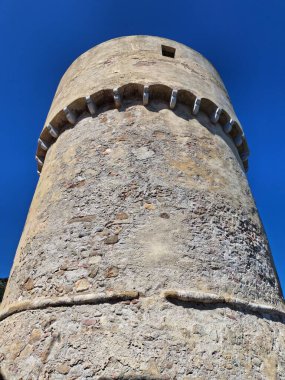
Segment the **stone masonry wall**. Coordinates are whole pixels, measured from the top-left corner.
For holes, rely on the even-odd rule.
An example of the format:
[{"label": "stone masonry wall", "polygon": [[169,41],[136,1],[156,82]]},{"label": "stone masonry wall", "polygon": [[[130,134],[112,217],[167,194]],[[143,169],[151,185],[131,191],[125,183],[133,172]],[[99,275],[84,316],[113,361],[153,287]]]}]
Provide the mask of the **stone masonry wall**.
[{"label": "stone masonry wall", "polygon": [[277,303],[279,299],[278,284],[271,266],[269,250],[243,170],[229,147],[222,131],[210,124],[207,118],[200,115],[201,122],[192,117],[182,105],[175,113],[167,109],[167,104],[158,103],[148,109],[142,106],[131,106],[124,111],[112,110],[103,113],[97,118],[84,118],[72,129],[65,131],[49,151],[44,168],[27,221],[10,281],[5,304],[21,299],[32,299],[36,297],[71,294],[84,290],[133,289],[147,294],[155,289],[170,288],[181,288],[224,293],[246,299]]},{"label": "stone masonry wall", "polygon": [[[5,339],[0,339],[2,367],[8,378],[41,379],[145,378],[150,379],[220,379],[227,378],[282,379],[284,368],[284,317],[247,310],[246,301],[282,306],[278,285],[271,262],[269,248],[243,170],[234,153],[235,148],[219,126],[212,126],[205,114],[193,119],[186,107],[179,106],[175,112],[169,110],[166,103],[154,102],[148,107],[129,103],[121,110],[104,110],[95,119],[85,114],[75,127],[64,132],[49,150],[22,237],[3,306],[11,305],[18,300],[32,302],[26,311],[17,312],[1,322],[2,338],[12,333],[13,345],[8,347]],[[82,306],[36,309],[36,300],[46,298],[52,301],[66,297],[88,297],[92,294],[107,294],[111,292],[134,292],[134,299],[100,302],[96,307],[83,299]],[[205,305],[193,302],[170,301],[160,296],[167,290],[197,291],[206,294],[211,293],[244,300],[244,306],[235,307],[224,304]]]},{"label": "stone masonry wall", "polygon": [[[38,143],[37,158],[40,177],[18,248],[0,312],[0,379],[9,380],[173,379],[219,380],[224,379],[285,379],[285,307],[267,239],[246,179],[248,156],[247,143],[221,79],[210,63],[196,52],[176,42],[154,37],[134,36],[110,41],[86,52],[73,63],[64,76],[59,86]],[[162,43],[176,49],[175,59],[161,54]],[[89,109],[88,98],[95,110]],[[195,112],[197,101],[202,106]]]},{"label": "stone masonry wall", "polygon": [[52,380],[91,380],[95,379],[138,380],[225,380],[230,379],[285,380],[285,338],[284,321],[272,321],[269,316],[246,313],[218,305],[214,307],[195,304],[174,304],[166,302],[156,296],[148,296],[129,302],[121,302],[113,304],[88,305],[52,308],[13,315],[1,323],[1,333],[12,338],[8,341],[0,338],[0,356],[2,360],[1,368],[7,379]]}]

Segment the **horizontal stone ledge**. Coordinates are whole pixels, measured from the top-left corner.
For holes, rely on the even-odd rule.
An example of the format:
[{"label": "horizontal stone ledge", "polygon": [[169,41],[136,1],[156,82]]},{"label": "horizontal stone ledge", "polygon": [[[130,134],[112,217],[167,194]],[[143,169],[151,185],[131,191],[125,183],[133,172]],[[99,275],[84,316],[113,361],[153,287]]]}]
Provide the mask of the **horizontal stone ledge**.
[{"label": "horizontal stone ledge", "polygon": [[[117,292],[109,291],[111,292],[98,293],[78,294],[70,296],[47,298],[42,297],[31,300],[16,302],[0,310],[0,322],[13,315],[21,312],[35,310],[40,310],[52,307],[58,307],[102,304],[103,303],[130,301],[140,298],[151,298],[142,295],[137,291],[121,291]],[[193,304],[211,305],[218,309],[222,305],[242,312],[251,313],[258,313],[282,317],[282,322],[285,323],[285,307],[281,309],[269,304],[257,303],[225,295],[195,291],[175,290],[168,289],[161,292],[161,298],[170,301],[181,301],[189,304],[189,308]],[[153,296],[157,298],[158,295]]]},{"label": "horizontal stone ledge", "polygon": [[201,111],[207,114],[212,124],[215,125],[219,123],[226,135],[230,136],[236,146],[239,155],[245,170],[248,168],[248,161],[249,149],[242,129],[238,122],[234,120],[226,111],[207,98],[198,98],[193,92],[181,88],[177,89],[173,89],[168,86],[161,84],[156,84],[144,85],[137,83],[128,83],[118,88],[110,89],[105,89],[92,94],[88,94],[83,98],[76,99],[71,103],[63,108],[46,126],[43,130],[38,141],[38,146],[36,154],[36,159],[38,163],[38,171],[41,172],[46,154],[51,145],[55,143],[57,138],[67,127],[70,128],[76,125],[82,114],[86,112],[93,117],[99,114],[99,108],[103,107],[109,104],[111,108],[121,108],[124,101],[129,101],[132,99],[141,100],[142,106],[147,106],[151,100],[162,101],[168,103],[169,109],[174,110],[178,104],[189,106],[189,110],[193,116],[197,116]]},{"label": "horizontal stone ledge", "polygon": [[221,304],[225,304],[227,306],[232,307],[250,312],[256,312],[266,314],[272,314],[280,316],[284,318],[285,316],[285,307],[283,310],[276,307],[272,305],[252,302],[246,300],[233,297],[225,295],[195,291],[175,290],[166,290],[161,293],[162,297],[169,300],[176,300],[184,302],[202,304],[208,304],[216,305],[217,307]]},{"label": "horizontal stone ledge", "polygon": [[55,297],[51,298],[42,297],[31,300],[23,301],[16,302],[8,306],[2,310],[0,309],[0,322],[12,315],[25,311],[33,310],[44,309],[51,307],[59,307],[79,305],[96,304],[126,301],[136,299],[139,297],[139,292],[135,291],[123,291],[119,292],[113,292],[85,294],[81,294],[70,296]]}]

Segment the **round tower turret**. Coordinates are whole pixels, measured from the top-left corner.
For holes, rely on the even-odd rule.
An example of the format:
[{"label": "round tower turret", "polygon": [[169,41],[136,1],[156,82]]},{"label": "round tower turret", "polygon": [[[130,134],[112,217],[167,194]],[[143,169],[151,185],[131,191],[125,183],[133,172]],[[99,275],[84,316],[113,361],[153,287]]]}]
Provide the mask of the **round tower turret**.
[{"label": "round tower turret", "polygon": [[213,66],[200,54],[181,44],[164,38],[144,36],[131,36],[108,41],[86,52],[71,65],[61,80],[39,139],[36,154],[39,181],[19,245],[0,312],[0,365],[4,377],[16,379],[194,379],[235,378],[281,379],[284,371],[285,314],[282,295],[266,236],[246,179],[249,150],[243,130],[235,114],[225,87]]}]

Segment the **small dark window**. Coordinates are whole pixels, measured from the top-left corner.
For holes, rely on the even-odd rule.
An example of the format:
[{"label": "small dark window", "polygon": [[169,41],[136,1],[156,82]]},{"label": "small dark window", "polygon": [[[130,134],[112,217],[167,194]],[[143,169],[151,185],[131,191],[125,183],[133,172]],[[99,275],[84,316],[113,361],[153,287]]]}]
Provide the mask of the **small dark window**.
[{"label": "small dark window", "polygon": [[176,49],[169,46],[161,45],[162,51],[162,55],[165,56],[173,58],[175,57],[175,53]]}]

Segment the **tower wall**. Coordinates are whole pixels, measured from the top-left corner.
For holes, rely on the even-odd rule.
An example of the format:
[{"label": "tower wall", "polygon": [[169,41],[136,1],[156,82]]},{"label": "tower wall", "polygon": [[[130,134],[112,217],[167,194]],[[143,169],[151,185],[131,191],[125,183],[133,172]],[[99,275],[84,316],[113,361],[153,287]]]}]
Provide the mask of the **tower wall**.
[{"label": "tower wall", "polygon": [[[142,36],[115,39],[90,50],[73,63],[61,81],[41,136],[38,150],[40,177],[17,253],[0,313],[0,350],[1,370],[6,378],[72,379],[115,378],[190,379],[235,378],[282,379],[284,371],[284,310],[281,292],[268,245],[245,175],[248,148],[243,133],[218,74],[208,62],[196,52],[175,42],[159,38]],[[161,56],[161,44],[175,48],[175,58]],[[97,112],[91,112],[86,98],[90,95]],[[201,99],[199,113],[195,111],[196,98]],[[54,138],[48,125],[54,128],[59,137]],[[237,144],[237,136],[242,136],[242,144]],[[49,147],[43,150],[42,142]]]}]

